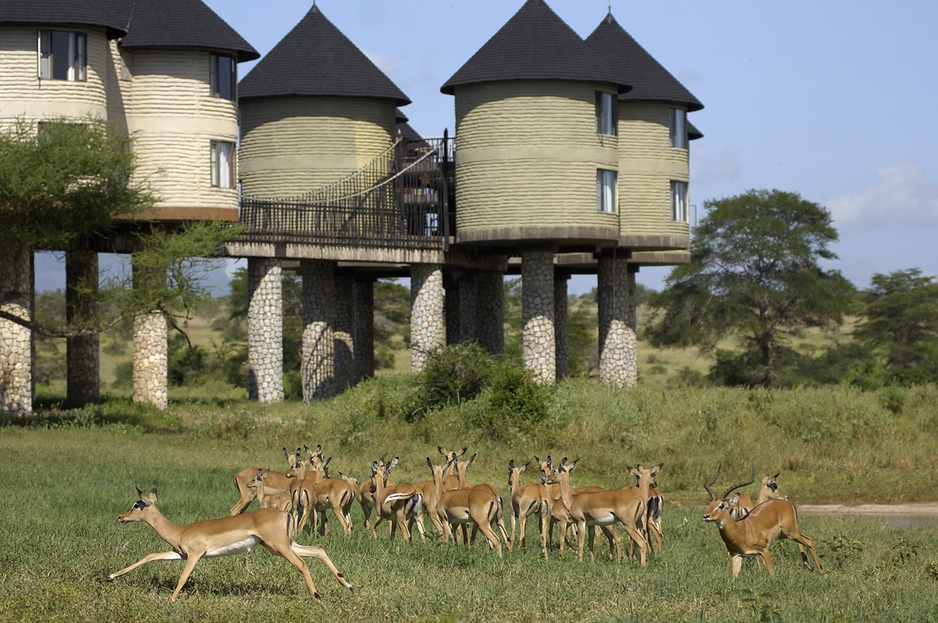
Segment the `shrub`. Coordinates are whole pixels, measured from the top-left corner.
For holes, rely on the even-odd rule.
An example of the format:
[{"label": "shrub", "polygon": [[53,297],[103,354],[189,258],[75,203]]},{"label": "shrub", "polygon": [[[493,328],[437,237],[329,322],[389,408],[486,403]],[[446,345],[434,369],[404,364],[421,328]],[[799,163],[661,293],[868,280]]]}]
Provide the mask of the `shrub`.
[{"label": "shrub", "polygon": [[404,416],[406,420],[411,421],[422,418],[431,412],[458,405],[475,398],[490,383],[494,363],[492,357],[476,343],[465,343],[448,346],[431,353],[424,368],[415,379],[409,403],[405,409]]}]

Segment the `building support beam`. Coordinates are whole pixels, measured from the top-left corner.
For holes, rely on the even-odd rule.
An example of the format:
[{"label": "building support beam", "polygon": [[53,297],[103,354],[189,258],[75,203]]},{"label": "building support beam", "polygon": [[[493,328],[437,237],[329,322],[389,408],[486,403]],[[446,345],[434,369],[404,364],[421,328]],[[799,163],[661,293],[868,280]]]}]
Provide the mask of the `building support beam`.
[{"label": "building support beam", "polygon": [[283,349],[281,264],[278,258],[248,258],[248,335],[249,399],[265,403],[281,402],[284,398],[283,377]]},{"label": "building support beam", "polygon": [[425,366],[429,356],[437,350],[444,347],[446,343],[446,333],[445,312],[442,265],[436,264],[416,264],[411,266],[411,369],[415,372],[421,371]]},{"label": "building support beam", "polygon": [[330,398],[335,395],[335,362],[333,342],[334,302],[334,282],[335,262],[326,261],[302,260],[299,266],[299,272],[302,283],[301,306],[302,334],[300,361],[300,373],[304,403]]}]

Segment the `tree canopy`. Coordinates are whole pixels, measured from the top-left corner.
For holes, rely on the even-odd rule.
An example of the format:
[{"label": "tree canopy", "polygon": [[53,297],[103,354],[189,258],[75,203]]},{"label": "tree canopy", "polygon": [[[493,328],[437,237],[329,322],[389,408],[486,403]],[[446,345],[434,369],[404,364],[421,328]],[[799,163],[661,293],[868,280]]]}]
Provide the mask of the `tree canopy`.
[{"label": "tree canopy", "polygon": [[656,310],[647,335],[653,346],[697,347],[711,353],[722,339],[738,336],[743,350],[736,358],[745,363],[746,377],[738,382],[770,386],[776,377],[777,357],[788,339],[808,327],[832,328],[840,324],[853,303],[854,287],[837,270],[824,270],[820,261],[837,259],[829,246],[839,239],[827,209],[794,193],[777,190],[751,190],[741,195],[704,202],[705,215],[693,232],[690,264],[677,267],[668,277],[663,291],[651,296],[649,303]]}]

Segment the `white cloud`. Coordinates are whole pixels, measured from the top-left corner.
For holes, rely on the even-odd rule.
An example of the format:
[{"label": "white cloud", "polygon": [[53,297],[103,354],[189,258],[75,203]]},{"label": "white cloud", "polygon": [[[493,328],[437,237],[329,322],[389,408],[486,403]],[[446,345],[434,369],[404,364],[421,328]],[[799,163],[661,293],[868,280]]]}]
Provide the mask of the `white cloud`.
[{"label": "white cloud", "polygon": [[929,182],[922,167],[910,161],[901,161],[881,166],[876,173],[876,178],[871,185],[852,193],[848,193],[830,198],[823,202],[830,211],[838,227],[859,227],[864,225],[888,223],[895,224],[938,224],[938,186]]}]

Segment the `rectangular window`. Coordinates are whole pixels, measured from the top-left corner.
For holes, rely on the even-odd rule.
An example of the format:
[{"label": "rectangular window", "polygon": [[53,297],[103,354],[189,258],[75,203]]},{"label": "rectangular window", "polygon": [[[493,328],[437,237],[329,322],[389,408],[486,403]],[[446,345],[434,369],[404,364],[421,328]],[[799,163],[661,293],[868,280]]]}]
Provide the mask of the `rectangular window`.
[{"label": "rectangular window", "polygon": [[596,110],[597,132],[607,135],[617,135],[618,115],[617,95],[613,93],[598,91],[596,93]]},{"label": "rectangular window", "polygon": [[235,143],[226,141],[211,141],[211,183],[213,187],[230,188],[235,188],[235,158],[236,154]]},{"label": "rectangular window", "polygon": [[57,31],[41,30],[39,34],[39,79],[46,79],[77,81],[86,81],[87,68],[87,39],[84,33],[65,31]]},{"label": "rectangular window", "polygon": [[210,84],[212,96],[232,100],[236,99],[237,68],[237,64],[234,58],[230,56],[211,54],[211,69]]},{"label": "rectangular window", "polygon": [[686,111],[682,109],[671,108],[669,117],[670,147],[687,148],[686,117]]},{"label": "rectangular window", "polygon": [[670,181],[671,207],[671,216],[673,221],[687,222],[688,218],[687,203],[687,199],[688,183],[680,181]]},{"label": "rectangular window", "polygon": [[608,213],[615,213],[617,201],[616,202],[617,171],[598,169],[596,179],[596,189],[597,211]]}]

